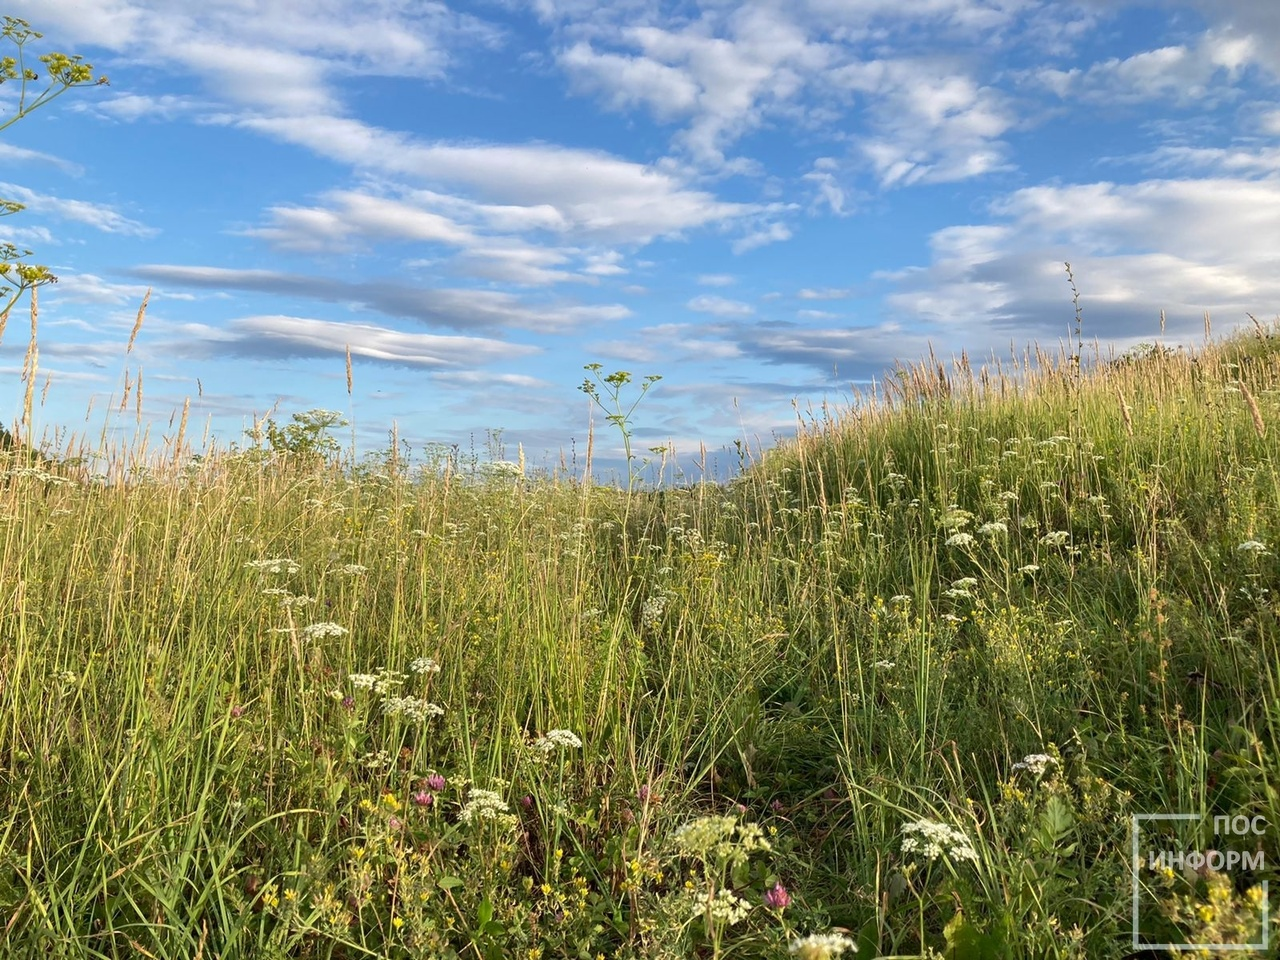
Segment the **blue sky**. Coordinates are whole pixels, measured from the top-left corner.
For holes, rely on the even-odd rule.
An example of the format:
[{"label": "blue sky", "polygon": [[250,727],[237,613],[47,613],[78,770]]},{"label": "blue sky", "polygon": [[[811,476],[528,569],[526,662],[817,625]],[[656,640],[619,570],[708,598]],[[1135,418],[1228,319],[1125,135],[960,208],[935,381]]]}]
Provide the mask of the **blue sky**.
[{"label": "blue sky", "polygon": [[[112,85],[76,91],[0,135],[0,194],[29,208],[0,222],[0,237],[30,248],[62,278],[42,293],[38,425],[129,436],[136,413],[114,413],[126,377],[144,376],[143,420],[158,446],[188,397],[194,434],[236,441],[256,418],[322,407],[352,415],[362,449],[383,446],[392,423],[415,450],[430,442],[473,444],[498,428],[534,462],[584,442],[590,410],[579,387],[585,363],[663,377],[637,412],[639,446],[671,444],[682,462],[741,438],[765,447],[794,429],[797,413],[840,403],[899,358],[1008,355],[1011,342],[1056,346],[1074,323],[1063,261],[1071,261],[1082,296],[1085,335],[1120,349],[1157,338],[1163,309],[1168,341],[1199,339],[1207,309],[1217,332],[1277,313],[1280,294],[1280,8],[1274,0],[1126,3],[1121,0],[764,0],[749,3],[547,0],[454,4],[416,0],[11,0],[4,10],[47,34],[35,47],[83,53]],[[24,325],[11,318],[0,361],[12,381],[7,418],[21,411]],[[124,349],[146,288],[155,289],[134,352]],[[345,354],[354,357],[354,394],[347,397]]]}]

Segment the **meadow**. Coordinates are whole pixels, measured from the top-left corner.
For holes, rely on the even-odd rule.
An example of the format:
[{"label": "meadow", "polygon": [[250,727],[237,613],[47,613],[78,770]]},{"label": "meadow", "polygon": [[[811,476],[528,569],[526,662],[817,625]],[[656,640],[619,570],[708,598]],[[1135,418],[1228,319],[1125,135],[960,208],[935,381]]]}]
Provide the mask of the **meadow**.
[{"label": "meadow", "polygon": [[[190,449],[180,428],[154,450],[72,438],[36,451],[9,437],[0,490],[0,954],[13,957],[330,958],[1044,957],[1117,958],[1132,955],[1132,815],[1202,813],[1185,842],[1242,855],[1245,870],[1142,865],[1140,930],[1146,943],[1256,942],[1280,826],[1279,476],[1280,333],[1261,327],[1192,352],[1152,348],[1111,359],[1035,354],[978,369],[966,360],[903,367],[850,409],[802,419],[798,436],[751,462],[731,483],[652,487],[440,456],[411,458],[396,447],[356,462],[330,442],[336,419],[311,412],[233,446]],[[629,438],[643,386],[593,370],[598,397],[620,403],[613,425]],[[1266,826],[1237,836],[1209,835],[1215,814]],[[1143,852],[1176,839],[1149,833]]]}]

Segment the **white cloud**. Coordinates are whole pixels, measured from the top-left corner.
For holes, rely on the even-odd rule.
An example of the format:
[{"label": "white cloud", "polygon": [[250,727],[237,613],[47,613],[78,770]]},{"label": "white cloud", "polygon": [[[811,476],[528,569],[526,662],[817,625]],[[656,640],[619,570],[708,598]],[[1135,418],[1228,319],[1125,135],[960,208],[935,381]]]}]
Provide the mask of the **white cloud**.
[{"label": "white cloud", "polygon": [[851,296],[852,291],[845,288],[803,288],[795,295],[801,300],[829,300],[844,299]]},{"label": "white cloud", "polygon": [[697,281],[700,285],[707,286],[721,287],[733,285],[737,282],[737,278],[730,274],[703,274],[698,276]]},{"label": "white cloud", "polygon": [[346,118],[318,115],[313,117],[251,117],[239,121],[241,125],[300,145],[360,169],[475,191],[477,198],[454,198],[480,215],[554,231],[564,236],[597,242],[641,243],[708,225],[726,223],[761,211],[760,205],[722,202],[708,192],[690,187],[673,173],[619,158],[604,152],[542,144],[472,144],[426,143]]},{"label": "white cloud", "polygon": [[1141,52],[1126,58],[1113,58],[1093,64],[1087,68],[1056,69],[1046,68],[1035,73],[1036,78],[1060,97],[1102,104],[1134,104],[1161,98],[1181,104],[1189,104],[1227,95],[1244,68],[1256,59],[1259,45],[1254,37],[1220,30],[1209,30],[1194,46],[1174,45]]},{"label": "white cloud", "polygon": [[1157,315],[1166,310],[1170,338],[1199,336],[1205,309],[1227,325],[1243,320],[1245,312],[1268,313],[1280,297],[1280,180],[1213,179],[1197,180],[1154,180],[1133,184],[1098,183],[1026,188],[991,205],[1001,223],[946,228],[932,237],[933,260],[926,268],[900,272],[888,304],[900,316],[929,323],[937,341],[972,349],[1005,349],[1010,338],[1061,337],[1068,330],[1074,315],[1063,264],[1070,260],[1081,294],[1086,335],[1122,346],[1158,334]]},{"label": "white cloud", "polygon": [[742,254],[766,245],[777,242],[783,242],[790,239],[792,234],[789,228],[782,223],[774,222],[752,231],[732,245],[732,249],[735,254]]},{"label": "white cloud", "polygon": [[349,345],[353,356],[412,366],[443,367],[466,367],[538,353],[540,348],[486,338],[408,333],[370,324],[346,323],[279,315],[264,315],[231,320],[226,330],[203,340],[205,346],[217,352],[266,358],[300,357],[344,354]]},{"label": "white cloud", "polygon": [[463,329],[500,329],[514,327],[546,333],[561,333],[572,329],[619,321],[631,315],[623,304],[587,304],[562,300],[529,300],[502,291],[410,285],[398,280],[375,278],[359,282],[265,270],[239,270],[202,266],[144,265],[129,271],[135,276],[168,284],[224,291],[239,290],[296,298],[300,297],[372,310],[392,317],[413,319],[429,325]]},{"label": "white cloud", "polygon": [[1008,168],[1005,145],[1000,138],[1015,124],[1015,116],[1004,94],[973,79],[943,57],[924,59],[891,59],[853,63],[830,73],[829,79],[834,88],[871,97],[870,109],[874,132],[858,138],[859,150],[870,164],[883,188],[961,180]]},{"label": "white cloud", "polygon": [[699,295],[688,301],[687,307],[692,310],[724,317],[739,317],[754,314],[754,309],[750,304],[714,295]]},{"label": "white cloud", "polygon": [[41,193],[10,183],[0,183],[0,196],[22,203],[29,212],[50,214],[60,219],[86,224],[103,232],[142,237],[155,235],[156,230],[124,216],[110,206],[89,201],[68,199]]}]

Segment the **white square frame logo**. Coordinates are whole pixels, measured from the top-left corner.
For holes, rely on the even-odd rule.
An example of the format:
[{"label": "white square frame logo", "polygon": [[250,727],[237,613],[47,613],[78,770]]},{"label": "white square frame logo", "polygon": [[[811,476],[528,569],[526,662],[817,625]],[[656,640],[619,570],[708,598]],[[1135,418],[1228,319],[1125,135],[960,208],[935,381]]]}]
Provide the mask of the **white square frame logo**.
[{"label": "white square frame logo", "polygon": [[1265,951],[1269,949],[1270,918],[1269,911],[1268,881],[1264,880],[1260,884],[1262,892],[1262,941],[1257,943],[1231,944],[1199,943],[1195,944],[1160,943],[1147,943],[1141,940],[1139,925],[1140,887],[1140,824],[1144,821],[1171,822],[1200,822],[1205,818],[1198,814],[1131,814],[1132,830],[1132,946],[1136,949],[1182,951],[1215,951],[1224,952],[1247,951]]}]

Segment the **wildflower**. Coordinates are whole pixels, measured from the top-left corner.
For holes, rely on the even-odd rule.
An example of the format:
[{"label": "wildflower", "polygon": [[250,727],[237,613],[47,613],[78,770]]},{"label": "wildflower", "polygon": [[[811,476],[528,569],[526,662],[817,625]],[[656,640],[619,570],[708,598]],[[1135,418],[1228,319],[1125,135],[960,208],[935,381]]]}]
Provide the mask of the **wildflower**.
[{"label": "wildflower", "polygon": [[644,626],[655,627],[660,623],[668,600],[667,596],[663,594],[656,594],[645,600],[641,612],[641,621]]},{"label": "wildflower", "polygon": [[533,742],[530,749],[543,754],[549,754],[558,749],[578,749],[582,748],[582,742],[578,736],[571,731],[564,729],[556,729],[547,732],[544,736]]},{"label": "wildflower", "polygon": [[422,723],[431,718],[444,715],[444,708],[432,702],[422,699],[410,697],[388,697],[383,704],[384,713],[394,716],[404,716],[418,723]]},{"label": "wildflower", "polygon": [[780,882],[776,882],[774,886],[765,892],[764,897],[764,903],[769,909],[781,911],[790,905],[791,901],[791,897],[788,891]]},{"label": "wildflower", "polygon": [[439,673],[441,669],[440,664],[430,657],[418,657],[409,662],[409,673],[417,675],[430,673],[432,674]]},{"label": "wildflower", "polygon": [[711,920],[731,926],[746,918],[750,913],[751,905],[727,889],[720,889],[708,902],[696,901],[693,913],[694,917],[709,916]]},{"label": "wildflower", "polygon": [[433,773],[426,778],[426,784],[429,789],[437,793],[441,792],[446,787],[446,778],[442,775],[438,773]]},{"label": "wildflower", "polygon": [[993,536],[1003,535],[1007,534],[1008,530],[1007,524],[1002,521],[992,521],[982,524],[978,529],[978,533],[982,535]]},{"label": "wildflower", "polygon": [[957,533],[948,537],[945,543],[947,547],[966,548],[971,547],[976,543],[976,539],[972,534],[966,533]]},{"label": "wildflower", "polygon": [[1066,544],[1070,539],[1070,535],[1069,531],[1056,530],[1049,533],[1040,538],[1040,543],[1050,546],[1061,546]]},{"label": "wildflower", "polygon": [[1267,555],[1269,551],[1265,543],[1255,540],[1248,540],[1238,545],[1237,551],[1257,556]]},{"label": "wildflower", "polygon": [[1057,764],[1057,760],[1051,755],[1040,753],[1025,756],[1022,761],[1013,764],[1012,769],[1016,771],[1025,770],[1038,778],[1044,775],[1048,768]]},{"label": "wildflower", "polygon": [[353,697],[349,696],[344,696],[341,701],[341,704],[343,708],[349,711],[354,709],[355,705],[355,701]]},{"label": "wildflower", "polygon": [[238,719],[244,714],[244,707],[238,705],[231,708],[230,715],[233,719]]},{"label": "wildflower", "polygon": [[464,823],[473,824],[479,821],[488,821],[509,829],[515,827],[516,819],[509,812],[508,806],[497,792],[472,787],[468,800],[460,812],[460,818]]},{"label": "wildflower", "polygon": [[413,805],[420,807],[430,807],[434,801],[434,796],[429,792],[425,790],[420,790],[410,795],[410,799]]},{"label": "wildflower", "polygon": [[1019,568],[1018,571],[1020,574],[1029,575],[1036,573],[1042,568],[1037,564],[1029,564]]},{"label": "wildflower", "polygon": [[362,575],[368,573],[368,568],[364,565],[353,563],[348,563],[339,568],[340,572],[347,575],[356,576]]},{"label": "wildflower", "polygon": [[520,801],[522,807],[527,810],[532,808],[534,803],[533,798],[530,794],[525,794]]},{"label": "wildflower", "polygon": [[345,635],[350,631],[335,622],[320,622],[311,624],[303,628],[303,633],[308,639],[315,640],[333,637],[337,638]]},{"label": "wildflower", "polygon": [[902,853],[919,853],[931,861],[943,857],[955,861],[967,860],[973,862],[977,861],[977,854],[966,836],[960,831],[948,825],[925,819],[906,824],[902,828],[903,838],[901,846]]},{"label": "wildflower", "polygon": [[811,934],[805,937],[793,940],[789,947],[789,953],[801,960],[831,960],[842,955],[847,949],[857,953],[858,948],[852,939],[840,934]]},{"label": "wildflower", "polygon": [[247,568],[273,574],[295,574],[301,569],[300,564],[290,559],[284,558],[274,558],[252,561],[248,561],[243,565]]},{"label": "wildflower", "polygon": [[876,670],[891,670],[895,667],[897,662],[885,659],[875,661],[872,665]]}]

